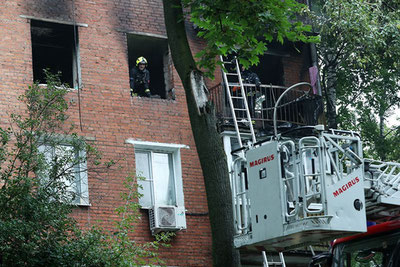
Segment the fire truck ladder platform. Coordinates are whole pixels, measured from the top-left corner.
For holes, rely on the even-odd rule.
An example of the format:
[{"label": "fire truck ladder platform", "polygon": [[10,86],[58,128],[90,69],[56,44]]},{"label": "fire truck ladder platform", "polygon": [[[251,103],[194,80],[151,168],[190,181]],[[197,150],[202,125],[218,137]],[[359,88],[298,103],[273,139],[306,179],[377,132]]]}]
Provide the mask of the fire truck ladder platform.
[{"label": "fire truck ladder platform", "polygon": [[367,220],[379,221],[389,217],[400,216],[400,164],[363,159],[362,143],[359,135],[353,131],[325,130],[321,125],[316,127],[311,135],[295,138],[282,137],[278,135],[274,138],[247,148],[247,149],[233,161],[231,176],[235,233],[234,242],[236,247],[246,247],[259,246],[268,251],[283,251],[307,245],[317,245],[329,240],[366,231]]}]

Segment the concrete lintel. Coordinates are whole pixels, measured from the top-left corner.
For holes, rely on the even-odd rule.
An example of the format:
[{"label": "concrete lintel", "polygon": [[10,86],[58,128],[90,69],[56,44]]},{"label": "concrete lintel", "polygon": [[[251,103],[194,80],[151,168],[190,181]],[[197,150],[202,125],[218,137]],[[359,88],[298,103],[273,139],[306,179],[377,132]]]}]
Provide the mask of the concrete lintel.
[{"label": "concrete lintel", "polygon": [[150,33],[134,31],[127,30],[121,29],[117,29],[117,31],[125,33],[130,34],[138,35],[151,37],[163,39],[168,39],[167,36],[159,34]]},{"label": "concrete lintel", "polygon": [[131,138],[129,138],[125,140],[126,145],[127,144],[131,144],[142,148],[147,147],[151,148],[168,149],[177,149],[184,148],[189,149],[190,147],[186,145],[182,144],[165,143],[153,142],[144,141],[140,140],[136,140]]},{"label": "concrete lintel", "polygon": [[31,20],[36,20],[48,22],[63,24],[71,25],[75,25],[81,27],[88,27],[88,24],[72,22],[73,21],[65,21],[61,20],[53,19],[44,18],[31,16],[25,15],[20,15],[21,18],[23,18]]}]

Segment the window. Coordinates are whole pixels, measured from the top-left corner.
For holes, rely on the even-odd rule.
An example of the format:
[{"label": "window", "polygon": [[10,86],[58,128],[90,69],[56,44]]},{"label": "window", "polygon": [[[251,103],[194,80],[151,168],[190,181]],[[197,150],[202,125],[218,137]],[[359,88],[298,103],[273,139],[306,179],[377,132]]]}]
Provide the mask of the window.
[{"label": "window", "polygon": [[275,85],[284,86],[284,72],[283,68],[282,57],[280,56],[266,54],[261,56],[260,57],[260,62],[257,66],[253,66],[250,70],[258,75],[260,80],[261,84],[270,85]]},{"label": "window", "polygon": [[163,231],[178,231],[186,229],[186,220],[182,180],[182,175],[180,155],[180,148],[188,148],[184,145],[174,144],[168,144],[140,141],[129,139],[124,142],[135,145],[136,173],[138,177],[139,193],[143,196],[139,199],[139,203],[143,209],[148,209],[150,229],[153,235]]},{"label": "window", "polygon": [[78,150],[70,144],[49,144],[41,144],[38,149],[39,153],[43,153],[46,161],[46,169],[45,173],[40,174],[43,178],[48,180],[50,176],[65,184],[66,190],[66,194],[60,198],[64,201],[79,205],[89,205],[88,182],[87,173],[86,154],[84,150]]},{"label": "window", "polygon": [[184,207],[184,202],[180,153],[180,148],[185,148],[185,145],[173,144],[168,144],[151,142],[139,141],[128,139],[125,143],[132,143],[135,147],[136,175],[142,178],[137,180],[140,186],[139,191],[143,196],[140,198],[139,203],[143,209],[150,209],[156,206],[169,206]]},{"label": "window", "polygon": [[361,267],[378,266],[398,266],[399,260],[399,256],[398,258],[400,248],[399,244],[400,234],[398,230],[394,230],[387,233],[381,233],[378,231],[373,235],[368,236],[343,243],[341,243],[335,247],[334,252],[333,266],[338,267],[338,266],[345,267],[357,266]]},{"label": "window", "polygon": [[[127,34],[128,55],[130,79],[133,79],[133,70],[136,65],[136,60],[140,57],[144,57],[147,61],[147,69],[150,74],[150,81],[149,88],[150,86],[151,97],[166,99],[174,99],[172,76],[172,61],[169,55],[168,43],[166,38],[135,34]],[[134,94],[141,96],[146,96],[134,89]]]},{"label": "window", "polygon": [[31,20],[32,59],[33,69],[33,75],[34,81],[45,83],[44,69],[49,69],[51,73],[61,73],[60,81],[67,84],[72,88],[79,88],[79,56],[77,28],[76,26],[68,25],[35,20]]},{"label": "window", "polygon": [[135,152],[136,162],[136,167],[137,175],[146,179],[142,182],[143,190],[143,197],[151,196],[150,203],[159,206],[176,206],[177,202],[176,198],[175,179],[173,158],[171,153],[148,151],[139,151],[141,150]]}]

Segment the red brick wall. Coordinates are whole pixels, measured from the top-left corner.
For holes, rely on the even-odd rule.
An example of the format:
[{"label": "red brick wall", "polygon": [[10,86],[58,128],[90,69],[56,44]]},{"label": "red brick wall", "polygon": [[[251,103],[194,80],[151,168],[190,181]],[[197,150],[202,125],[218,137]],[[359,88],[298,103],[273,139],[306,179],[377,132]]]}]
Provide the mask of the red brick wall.
[{"label": "red brick wall", "polygon": [[[117,218],[113,209],[123,204],[119,194],[123,190],[122,181],[135,170],[134,147],[123,142],[129,138],[140,139],[144,141],[183,144],[191,148],[181,150],[183,184],[186,210],[190,213],[204,213],[208,212],[202,174],[190,126],[184,92],[178,76],[174,73],[176,100],[133,98],[129,97],[129,80],[126,35],[123,31],[132,31],[166,35],[161,0],[95,0],[75,0],[75,16],[73,16],[72,0],[55,1],[51,0],[1,0],[0,9],[0,101],[1,125],[6,125],[6,113],[14,109],[17,98],[33,80],[30,29],[29,19],[19,17],[23,15],[71,22],[74,17],[77,23],[86,23],[89,27],[79,27],[80,61],[83,88],[80,94],[81,124],[79,119],[78,98],[77,91],[71,92],[68,97],[72,101],[71,118],[78,126],[78,135],[96,138],[94,142],[106,159],[116,159],[121,167],[106,174],[89,173],[89,193],[91,206],[86,208],[76,208],[74,215],[82,225],[89,225],[99,221],[104,225],[110,225],[110,221]],[[208,216],[187,216],[187,230],[178,232],[172,243],[172,248],[162,249],[161,258],[165,259],[167,265],[191,266],[210,266],[212,261],[211,256],[211,236]],[[149,229],[147,212],[143,210],[141,221],[137,224],[134,239],[146,241],[152,240]]]},{"label": "red brick wall", "polygon": [[298,48],[301,51],[292,51],[289,57],[283,57],[284,79],[285,86],[289,87],[290,86],[296,83],[303,82],[310,82],[309,71],[310,64],[309,45],[305,44]]}]

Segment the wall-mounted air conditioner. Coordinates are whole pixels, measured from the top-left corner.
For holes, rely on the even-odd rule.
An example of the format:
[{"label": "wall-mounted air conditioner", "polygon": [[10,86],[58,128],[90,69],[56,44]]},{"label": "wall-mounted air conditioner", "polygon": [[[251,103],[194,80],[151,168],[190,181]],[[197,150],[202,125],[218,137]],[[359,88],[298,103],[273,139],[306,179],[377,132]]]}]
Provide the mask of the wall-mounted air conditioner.
[{"label": "wall-mounted air conditioner", "polygon": [[165,206],[155,206],[149,210],[149,215],[150,229],[153,235],[157,234],[163,231],[178,231],[186,228],[185,207]]}]

